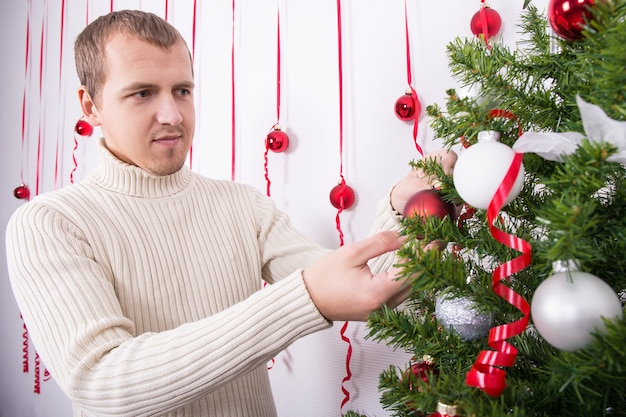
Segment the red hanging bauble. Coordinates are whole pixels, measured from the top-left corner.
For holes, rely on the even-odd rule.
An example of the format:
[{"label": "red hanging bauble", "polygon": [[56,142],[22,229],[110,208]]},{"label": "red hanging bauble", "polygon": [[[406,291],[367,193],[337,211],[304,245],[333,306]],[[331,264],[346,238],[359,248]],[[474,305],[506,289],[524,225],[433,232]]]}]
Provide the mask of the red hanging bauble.
[{"label": "red hanging bauble", "polygon": [[[481,38],[485,35],[485,29],[486,31],[487,40],[498,34],[501,28],[501,18],[498,12],[488,6],[483,5],[480,10],[473,15],[470,24],[471,31],[476,37]],[[483,27],[483,24],[486,24],[486,28]]]},{"label": "red hanging bauble", "polygon": [[78,135],[83,136],[91,136],[93,132],[93,126],[89,123],[83,119],[81,118],[82,119],[78,120],[75,126],[75,131]]},{"label": "red hanging bauble", "polygon": [[582,38],[582,29],[586,19],[589,19],[590,15],[589,7],[593,5],[593,0],[550,0],[547,13],[549,22],[555,33],[562,38],[566,40],[573,41],[578,40]]},{"label": "red hanging bauble", "polygon": [[284,151],[288,148],[289,140],[288,136],[285,132],[281,130],[280,126],[276,125],[272,130],[266,137],[266,145],[269,150],[279,153]]},{"label": "red hanging bauble", "polygon": [[331,203],[335,208],[340,209],[348,209],[354,204],[355,200],[355,194],[352,188],[344,183],[346,182],[344,180],[337,185],[331,189],[329,197]]},{"label": "red hanging bauble", "polygon": [[405,205],[403,213],[404,217],[410,217],[417,216],[422,217],[431,216],[435,216],[441,219],[448,215],[451,219],[456,219],[457,215],[457,211],[454,204],[443,200],[439,192],[431,189],[426,189],[418,192],[411,196]]},{"label": "red hanging bauble", "polygon": [[22,184],[14,189],[14,197],[18,199],[22,199],[26,200],[29,199],[30,195],[30,191],[28,187],[24,184],[22,182]]},{"label": "red hanging bauble", "polygon": [[404,121],[408,121],[413,120],[416,114],[418,115],[421,111],[421,105],[418,99],[414,98],[410,90],[407,90],[404,95],[398,98],[394,105],[395,114],[400,120]]}]

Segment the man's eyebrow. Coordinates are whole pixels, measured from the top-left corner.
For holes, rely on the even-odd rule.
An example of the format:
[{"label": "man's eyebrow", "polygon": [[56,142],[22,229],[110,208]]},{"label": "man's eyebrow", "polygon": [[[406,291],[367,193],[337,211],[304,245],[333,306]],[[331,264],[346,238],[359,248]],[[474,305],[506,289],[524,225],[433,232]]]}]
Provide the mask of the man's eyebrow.
[{"label": "man's eyebrow", "polygon": [[[121,90],[124,92],[130,92],[146,90],[152,90],[160,88],[157,84],[140,82],[136,82],[128,85]],[[183,88],[192,89],[195,87],[195,83],[191,81],[182,81],[184,82],[176,83],[173,87],[174,89]]]}]

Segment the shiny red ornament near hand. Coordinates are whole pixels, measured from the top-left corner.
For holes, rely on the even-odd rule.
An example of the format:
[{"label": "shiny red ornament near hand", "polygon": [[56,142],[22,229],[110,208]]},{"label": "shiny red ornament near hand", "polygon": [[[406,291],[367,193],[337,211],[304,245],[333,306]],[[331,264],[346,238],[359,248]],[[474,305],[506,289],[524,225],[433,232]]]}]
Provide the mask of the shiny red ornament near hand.
[{"label": "shiny red ornament near hand", "polygon": [[18,199],[22,199],[27,200],[30,196],[30,192],[29,188],[25,184],[21,184],[21,185],[15,188],[14,191],[14,197]]},{"label": "shiny red ornament near hand", "polygon": [[79,119],[81,120],[78,120],[75,126],[75,131],[78,135],[83,136],[91,136],[93,132],[93,126],[89,123],[83,119]]},{"label": "shiny red ornament near hand", "polygon": [[418,98],[417,101],[413,96],[410,91],[404,94],[403,96],[399,97],[395,103],[395,107],[394,108],[396,117],[403,121],[408,121],[413,120],[416,114],[418,115],[421,111],[421,105]]},{"label": "shiny red ornament near hand", "polygon": [[589,19],[590,15],[589,7],[593,5],[593,0],[550,0],[547,13],[549,22],[555,33],[562,38],[569,41],[574,41],[582,38],[582,29],[586,19]]},{"label": "shiny red ornament near hand", "polygon": [[353,189],[349,186],[345,184],[345,181],[343,181],[331,189],[329,197],[331,203],[335,208],[340,209],[349,209],[354,204],[355,200],[355,194]]},{"label": "shiny red ornament near hand", "polygon": [[483,38],[486,34],[486,41],[497,35],[501,28],[501,18],[498,12],[488,6],[482,6],[481,9],[474,14],[471,20],[470,25],[471,32],[478,38]]},{"label": "shiny red ornament near hand", "polygon": [[277,126],[266,136],[266,148],[274,152],[279,153],[284,151],[288,148],[289,140],[288,135]]},{"label": "shiny red ornament near hand", "polygon": [[440,193],[436,190],[426,189],[418,192],[409,198],[405,206],[403,213],[405,218],[417,216],[421,217],[434,216],[442,219],[448,216],[452,219],[456,219],[457,211],[454,204],[443,200]]}]

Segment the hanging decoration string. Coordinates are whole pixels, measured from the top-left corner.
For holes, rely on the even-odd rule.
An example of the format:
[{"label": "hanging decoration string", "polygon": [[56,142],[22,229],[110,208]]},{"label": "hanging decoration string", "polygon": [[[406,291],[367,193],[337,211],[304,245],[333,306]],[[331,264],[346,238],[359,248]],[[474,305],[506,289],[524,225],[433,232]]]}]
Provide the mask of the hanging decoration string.
[{"label": "hanging decoration string", "polygon": [[506,372],[499,367],[509,367],[513,366],[518,352],[516,348],[505,340],[520,334],[526,329],[530,315],[530,307],[527,301],[517,293],[502,282],[531,264],[531,247],[529,243],[522,239],[495,228],[494,223],[497,219],[499,212],[512,189],[522,164],[523,154],[517,152],[509,169],[488,207],[487,216],[489,226],[492,236],[499,242],[522,253],[521,255],[497,267],[492,274],[492,289],[497,295],[517,308],[524,316],[514,322],[491,328],[489,336],[489,345],[494,351],[483,350],[479,355],[471,369],[466,376],[466,384],[479,388],[489,395],[498,397],[506,387]]},{"label": "hanging decoration string", "polygon": [[30,191],[25,183],[24,174],[25,167],[28,161],[27,140],[27,107],[30,89],[29,89],[32,79],[32,73],[30,65],[31,41],[32,41],[31,30],[32,0],[29,0],[26,24],[25,55],[24,86],[21,113],[21,153],[20,176],[21,185],[14,190],[14,197],[30,199]]},{"label": "hanging decoration string", "polygon": [[[343,191],[346,186],[343,174],[343,134],[344,130],[343,123],[343,78],[342,25],[341,0],[337,0],[337,16],[338,38],[338,66],[339,88],[339,133],[340,181],[339,188],[340,186],[339,202],[336,217],[336,228],[339,234],[340,246],[344,246],[344,237],[341,225],[340,216],[345,206],[344,203]],[[350,402],[350,391],[344,386],[352,377],[351,367],[350,367],[353,347],[350,339],[346,334],[349,321],[345,321],[340,331],[341,340],[346,343],[348,347],[345,362],[346,374],[341,383],[341,389],[344,396],[340,408],[342,410],[346,403]]]},{"label": "hanging decoration string", "polygon": [[[43,138],[42,131],[45,127],[45,106],[43,102],[44,63],[46,55],[45,50],[46,42],[45,35],[47,27],[47,20],[46,15],[48,14],[44,11],[44,15],[42,17],[40,42],[39,59],[39,106],[41,114],[39,118],[38,128],[36,168],[35,191],[35,195],[40,194],[41,170],[42,166]],[[47,10],[47,1],[44,1],[44,9]]]},{"label": "hanging decoration string", "polygon": [[232,13],[231,36],[232,43],[231,46],[231,180],[235,181],[236,167],[236,99],[235,76],[235,25],[236,17],[235,13],[236,9],[235,0],[232,0]]},{"label": "hanging decoration string", "polygon": [[23,322],[23,318],[20,312],[20,318],[22,321],[23,326],[22,341],[22,367],[23,373],[29,373],[29,337],[28,330],[25,323]]},{"label": "hanging decoration string", "polygon": [[[76,154],[79,144],[77,136],[78,133],[76,127],[74,130],[74,137],[73,135],[74,145],[72,151],[72,158],[73,166],[71,171],[69,177],[70,184],[74,184],[75,180],[74,176],[78,168],[78,163],[77,159]],[[85,26],[89,25],[89,1],[87,1],[85,11]],[[82,126],[87,132],[91,132],[91,125],[87,125],[86,123],[83,123]],[[113,3],[111,0],[110,7],[111,12],[113,8]],[[78,123],[82,120],[82,116],[81,118]],[[81,134],[84,131],[80,130]],[[89,136],[90,133],[86,135]]]},{"label": "hanging decoration string", "polygon": [[[196,43],[197,21],[197,0],[193,0],[192,24],[192,52],[191,50],[192,57],[192,65],[195,65],[195,53]],[[189,150],[189,170],[193,169],[193,143]],[[198,106],[200,109],[200,104],[198,101]]]},{"label": "hanging decoration string", "polygon": [[[61,114],[65,114],[65,100],[62,95],[63,93],[63,49],[64,43],[65,21],[65,0],[61,0],[61,9],[60,13],[61,17],[60,26],[59,57],[58,95],[61,106]],[[57,128],[57,132],[55,152],[54,184],[54,189],[58,189],[60,185],[59,182],[59,173],[61,165],[62,145],[62,134],[65,125],[62,120]]]},{"label": "hanging decoration string", "polygon": [[[21,115],[21,152],[22,154],[20,172],[21,188],[26,189],[24,182],[24,167],[26,135],[26,120],[27,86],[31,77],[30,76],[29,56],[30,52],[30,43],[31,39],[30,34],[30,19],[32,12],[32,0],[29,0],[26,24],[25,58],[25,80],[24,85]],[[27,327],[23,320],[22,314],[20,312],[20,318],[22,321],[23,328],[22,337],[22,369],[23,373],[29,373],[29,335]]]},{"label": "hanging decoration string", "polygon": [[[277,55],[276,72],[277,76],[276,87],[276,122],[272,129],[273,130],[277,129],[280,124],[281,87],[281,42],[280,7],[277,5]],[[272,147],[271,138],[271,130],[265,142],[264,163],[264,169],[266,184],[266,195],[271,197],[271,181],[269,175],[269,161],[268,156],[269,152]]]},{"label": "hanging decoration string", "polygon": [[[46,115],[45,106],[43,98],[44,84],[44,67],[46,58],[45,49],[47,44],[46,39],[48,24],[48,3],[44,0],[44,10],[42,18],[41,29],[39,57],[39,107],[41,112],[38,123],[37,153],[36,164],[36,179],[35,194],[39,196],[41,179],[43,143],[43,131],[46,125]],[[41,362],[38,354],[35,350],[34,371],[34,394],[41,394]],[[45,369],[44,375],[49,377],[49,372]]]},{"label": "hanging decoration string", "polygon": [[486,5],[485,0],[481,0],[480,17],[481,26],[483,37],[485,44],[489,50],[493,49],[489,42],[489,32],[488,19],[486,9]]},{"label": "hanging decoration string", "polygon": [[405,0],[404,3],[405,32],[406,57],[407,67],[407,81],[416,110],[414,116],[412,137],[417,151],[423,157],[424,155],[423,150],[419,144],[417,138],[418,134],[419,114],[417,103],[419,103],[419,99],[417,93],[412,84],[412,70],[411,59],[410,36],[408,18],[407,1]]}]

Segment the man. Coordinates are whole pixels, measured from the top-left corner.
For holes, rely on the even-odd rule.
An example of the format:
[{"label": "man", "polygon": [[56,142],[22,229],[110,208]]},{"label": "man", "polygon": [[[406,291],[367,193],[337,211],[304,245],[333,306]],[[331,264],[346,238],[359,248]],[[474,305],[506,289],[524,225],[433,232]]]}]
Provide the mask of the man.
[{"label": "man", "polygon": [[[298,338],[330,326],[333,320],[363,320],[384,304],[394,307],[407,296],[407,284],[396,279],[393,253],[403,242],[395,231],[398,222],[391,205],[400,212],[409,195],[430,185],[414,171],[396,186],[389,201],[380,205],[375,227],[382,232],[334,251],[325,251],[300,234],[266,196],[246,185],[203,178],[183,166],[194,136],[194,79],[189,51],[179,32],[155,15],[135,11],[118,11],[94,20],[78,37],[75,46],[77,69],[81,83],[78,93],[85,119],[102,130],[102,165],[82,182],[38,197],[15,212],[7,229],[8,264],[14,293],[38,352],[54,378],[73,402],[75,416],[276,416],[265,362]],[[454,154],[440,153],[441,162],[449,171],[454,163]],[[260,290],[261,279],[272,285]]]}]

